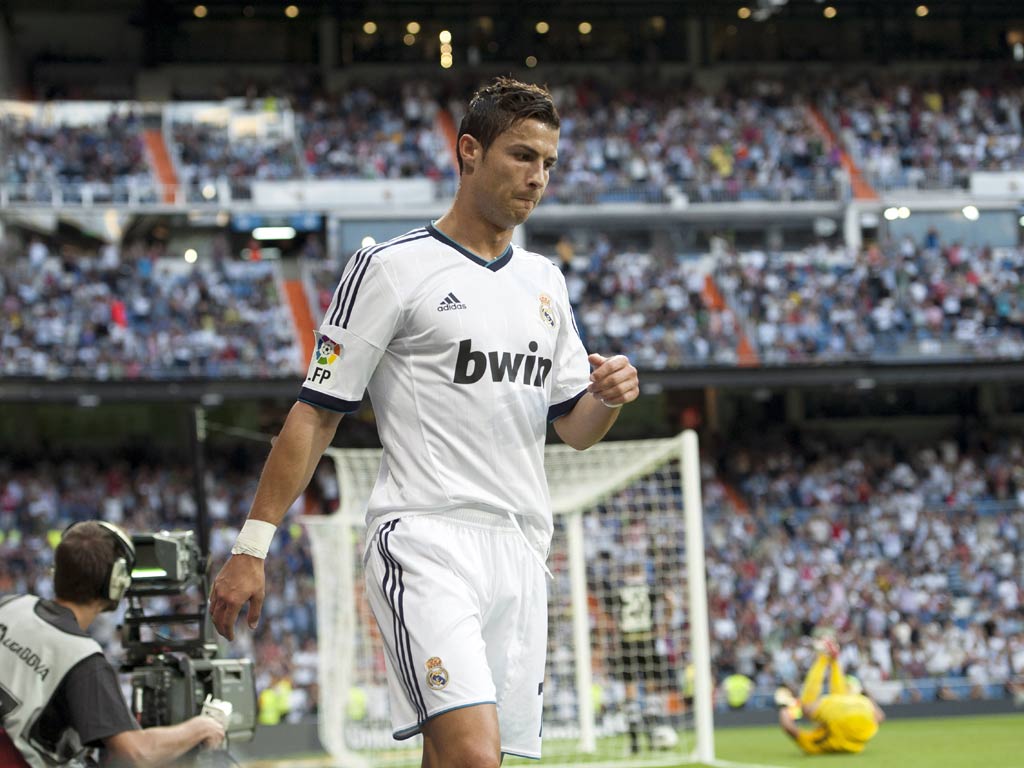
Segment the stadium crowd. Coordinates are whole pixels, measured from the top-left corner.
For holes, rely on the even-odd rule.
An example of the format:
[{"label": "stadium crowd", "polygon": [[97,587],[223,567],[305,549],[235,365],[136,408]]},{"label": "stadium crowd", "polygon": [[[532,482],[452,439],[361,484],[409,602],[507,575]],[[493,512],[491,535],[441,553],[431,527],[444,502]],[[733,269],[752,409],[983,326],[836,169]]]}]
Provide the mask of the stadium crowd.
[{"label": "stadium crowd", "polygon": [[851,253],[821,245],[798,252],[724,251],[712,257],[686,258],[663,252],[658,248],[637,249],[621,238],[598,237],[563,263],[570,294],[586,342],[595,348],[627,353],[644,368],[661,369],[688,365],[737,364],[745,340],[760,363],[770,365],[893,357],[1007,359],[1024,358],[1024,248],[993,249],[941,243],[932,232],[920,244],[906,238]]},{"label": "stadium crowd", "polygon": [[[589,203],[608,201],[666,202],[684,197],[695,202],[836,199],[841,193],[839,155],[815,130],[803,105],[779,82],[757,80],[742,87],[730,85],[713,94],[689,87],[625,87],[588,81],[555,86],[554,94],[563,118],[560,167],[546,199],[550,202]],[[206,122],[171,120],[169,135],[178,178],[191,189],[226,182],[240,187],[249,179],[275,180],[305,178],[427,178],[450,182],[456,174],[449,139],[436,123],[438,113],[449,108],[446,91],[434,82],[412,81],[401,84],[355,85],[338,93],[304,94],[295,100],[297,140],[253,136],[230,138],[226,127]],[[113,119],[108,125],[57,132],[74,134],[78,143],[116,149],[101,154],[103,176],[130,176],[150,170],[138,136]],[[27,158],[7,165],[29,167],[5,174],[5,181],[24,182],[28,170],[45,179],[65,173],[61,151],[52,156],[41,151],[36,128],[26,124],[3,132],[12,156]],[[190,199],[205,199],[190,192]]]},{"label": "stadium crowd", "polygon": [[809,649],[797,639],[813,625],[837,629],[845,643],[844,662],[870,689],[888,681],[906,681],[905,693],[912,698],[987,696],[1003,692],[1006,681],[1024,674],[1024,442],[1015,438],[981,441],[966,448],[951,440],[899,449],[891,440],[866,440],[851,448],[836,450],[810,439],[798,450],[784,443],[731,451],[719,472],[750,506],[712,524],[707,533],[713,640],[720,668],[736,668],[764,685],[779,680],[792,684],[799,680]]},{"label": "stadium crowd", "polygon": [[876,188],[968,189],[972,171],[1017,171],[1024,161],[1024,92],[1018,83],[975,73],[969,76],[945,75],[935,80],[898,78],[876,79],[868,78],[819,90],[820,106],[854,160]]},{"label": "stadium crowd", "polygon": [[[1021,359],[1024,355],[1024,248],[995,249],[940,243],[933,232],[918,244],[906,238],[853,252],[816,245],[799,252],[724,251],[715,256],[682,257],[659,245],[640,247],[617,235],[598,234],[578,249],[559,243],[568,289],[585,342],[592,348],[627,353],[643,368],[656,370],[698,365],[734,365],[755,360],[766,365],[872,359]],[[233,260],[223,237],[212,239],[210,257],[191,267],[167,257],[164,246],[138,241],[89,249],[34,238],[23,244],[0,245],[0,371],[9,376],[79,376],[99,379],[245,375],[282,378],[294,374],[298,356],[295,335],[271,265]],[[320,318],[341,274],[336,262],[307,260],[313,317]]]},{"label": "stadium crowd", "polygon": [[[887,440],[865,442],[853,449],[835,449],[809,440],[802,448],[781,443],[754,450],[733,450],[717,469],[706,459],[703,471],[713,661],[717,677],[734,671],[749,676],[766,697],[780,684],[797,681],[811,651],[807,636],[816,625],[836,628],[844,642],[844,661],[871,692],[907,699],[1005,696],[1024,675],[1024,445],[1016,438],[991,444],[990,450],[962,449],[951,440],[903,451]],[[70,521],[101,516],[135,531],[195,527],[197,510],[189,467],[87,461],[62,461],[23,466],[0,462],[0,592],[45,591],[53,544]],[[316,699],[316,603],[308,537],[295,515],[336,509],[339,485],[327,460],[275,539],[272,557],[283,567],[268,569],[268,594],[258,632],[242,632],[231,651],[256,659],[260,689],[287,692],[277,715],[294,721],[314,712]],[[620,494],[587,519],[588,577],[597,591],[623,578],[629,564],[643,562],[648,583],[664,604],[658,607],[658,654],[681,676],[687,665],[682,599],[672,599],[680,584],[683,534],[677,517],[661,513],[642,483]],[[226,555],[256,489],[255,463],[213,458],[206,477],[214,571]],[[614,707],[617,670],[603,664],[614,631],[597,632],[596,679],[607,685],[605,705]],[[556,553],[551,561],[557,587],[567,579],[565,560]],[[113,640],[113,621],[99,632],[104,640]],[[603,626],[599,608],[592,607],[595,626]]]},{"label": "stadium crowd", "polygon": [[225,183],[238,187],[250,180],[285,180],[302,178],[303,172],[293,144],[289,140],[263,138],[256,136],[230,137],[226,127],[211,124],[189,123],[174,123],[172,129],[173,151],[178,160],[177,175],[189,190],[189,199],[198,200],[215,196],[201,193],[204,187],[216,189],[218,184]]},{"label": "stadium crowd", "polygon": [[692,202],[787,201],[839,198],[840,155],[815,130],[802,103],[780,82],[757,79],[740,87],[733,83],[712,94],[694,87],[661,87],[615,88],[589,82],[552,89],[562,120],[558,170],[553,175],[546,199],[572,203],[619,202],[664,202],[684,198]]},{"label": "stadium crowd", "polygon": [[109,379],[212,377],[235,375],[270,377],[295,374],[300,361],[291,319],[279,296],[271,264],[239,262],[228,258],[226,242],[214,240],[213,252],[198,265],[188,265],[180,259],[166,259],[165,245],[134,241],[122,248],[110,244],[96,251],[65,245],[55,252],[39,237],[24,246],[0,247],[0,372],[3,376],[66,377]]},{"label": "stadium crowd", "polygon": [[567,252],[563,264],[569,295],[584,339],[589,348],[621,352],[628,349],[631,360],[643,368],[660,369],[699,365],[736,363],[742,320],[708,294],[707,280],[709,269],[704,260],[680,258],[659,248],[646,251],[601,234],[579,257]]},{"label": "stadium crowd", "polygon": [[355,178],[368,179],[425,177],[437,180],[454,177],[453,158],[443,136],[434,125],[441,106],[429,85],[423,82],[408,82],[389,88],[351,87],[336,95],[324,95],[313,99],[299,117],[299,130],[306,169],[316,178]]},{"label": "stadium crowd", "polygon": [[[966,189],[971,172],[1016,170],[1024,161],[1023,94],[1015,81],[967,76],[891,78],[884,82],[869,76],[819,83],[806,98],[807,82],[794,76],[737,78],[709,91],[685,81],[624,85],[593,79],[557,83],[551,87],[563,119],[559,172],[553,176],[548,202],[666,202],[684,198],[692,202],[835,199],[847,193],[839,148],[844,148],[870,182],[881,188]],[[251,179],[423,177],[448,180],[455,174],[447,138],[436,128],[435,115],[449,107],[445,85],[415,79],[401,84],[355,85],[333,94],[304,86],[282,91],[273,100],[280,106],[291,102],[297,116],[298,140],[228,139],[227,130],[205,123],[171,122],[172,155],[179,159],[178,176],[188,183],[242,182]],[[0,119],[1,181],[22,185],[60,182],[73,196],[72,183],[126,184],[150,174],[137,119],[129,114],[92,127],[39,126],[11,116]],[[811,104],[830,127],[839,145],[817,127]]]},{"label": "stadium crowd", "polygon": [[716,261],[715,279],[749,330],[762,363],[773,364],[869,358],[931,356],[1014,359],[1024,358],[1024,249],[972,247],[954,243],[941,244],[933,232],[918,244],[909,238],[881,243],[851,254],[822,247],[811,248],[799,253],[731,253]]},{"label": "stadium crowd", "polygon": [[12,185],[16,197],[22,200],[50,202],[57,191],[63,201],[79,201],[88,193],[96,201],[126,198],[125,190],[134,186],[145,188],[151,185],[152,172],[142,143],[142,120],[130,112],[123,115],[111,113],[105,123],[97,125],[43,125],[0,111],[0,184]]},{"label": "stadium crowd", "polygon": [[[749,339],[761,363],[770,365],[903,356],[1019,360],[1024,354],[1024,249],[992,249],[940,244],[930,236],[920,245],[906,239],[850,254],[818,246],[798,253],[728,252],[715,259],[677,257],[658,248],[642,249],[600,235],[589,248],[565,261],[567,284],[585,340],[591,347],[629,353],[644,368],[659,369],[712,364],[737,364],[743,339]],[[230,260],[222,240],[202,266],[185,269],[177,260],[165,259],[162,247],[138,242],[86,251],[65,244],[55,251],[39,238],[23,246],[9,246],[0,264],[0,369],[7,375],[46,376],[75,374],[99,379],[247,374],[268,377],[293,375],[298,353],[287,312],[278,293],[271,266]],[[326,263],[313,272],[314,301],[323,305],[337,281],[338,268]],[[323,307],[313,306],[315,318],[322,316]]]}]

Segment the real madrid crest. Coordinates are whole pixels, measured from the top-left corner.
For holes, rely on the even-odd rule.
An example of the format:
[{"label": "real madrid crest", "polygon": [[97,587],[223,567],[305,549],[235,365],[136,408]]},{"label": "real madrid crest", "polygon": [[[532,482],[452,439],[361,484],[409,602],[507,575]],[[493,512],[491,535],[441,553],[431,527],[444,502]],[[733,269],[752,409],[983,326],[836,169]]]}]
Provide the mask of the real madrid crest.
[{"label": "real madrid crest", "polygon": [[449,681],[449,673],[442,665],[441,659],[435,656],[428,659],[425,663],[427,670],[426,681],[429,687],[434,690],[440,690],[446,687]]},{"label": "real madrid crest", "polygon": [[557,327],[557,319],[552,304],[551,298],[545,294],[540,294],[539,298],[540,304],[540,317],[544,324],[552,328]]}]

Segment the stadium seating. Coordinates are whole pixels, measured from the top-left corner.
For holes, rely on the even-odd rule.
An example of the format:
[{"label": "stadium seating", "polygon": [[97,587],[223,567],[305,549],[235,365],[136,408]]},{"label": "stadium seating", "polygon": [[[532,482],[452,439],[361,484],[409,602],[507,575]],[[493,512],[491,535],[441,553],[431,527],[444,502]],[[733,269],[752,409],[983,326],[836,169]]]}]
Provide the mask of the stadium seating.
[{"label": "stadium seating", "polygon": [[87,111],[78,122],[70,124],[18,113],[0,103],[0,185],[5,186],[8,200],[23,202],[73,203],[85,200],[98,203],[153,199],[151,170],[146,158],[142,136],[142,119],[132,112],[122,113],[110,107]]},{"label": "stadium seating", "polygon": [[394,89],[354,87],[337,96],[315,99],[299,119],[299,131],[306,169],[315,178],[362,178],[367,179],[425,177],[436,179],[453,176],[452,156],[443,136],[435,128],[435,119],[441,105],[424,83],[408,83]]},{"label": "stadium seating", "polygon": [[[818,246],[794,253],[728,252],[697,258],[638,252],[614,238],[599,238],[567,266],[566,275],[578,320],[587,342],[598,349],[627,353],[644,368],[661,369],[695,365],[758,362],[765,365],[863,360],[1018,359],[1024,358],[1024,303],[1020,296],[1024,248],[990,249],[940,243],[931,235],[921,244],[904,239],[854,253]],[[743,359],[748,346],[754,355]]]},{"label": "stadium seating", "polygon": [[[1019,615],[1024,600],[1016,580],[1024,555],[1024,474],[1020,471],[1024,442],[1012,437],[985,455],[946,440],[933,447],[899,447],[887,441],[869,441],[854,449],[835,449],[812,443],[800,447],[767,441],[760,449],[735,450],[718,472],[708,463],[703,471],[712,648],[715,668],[739,670],[758,683],[752,702],[767,702],[778,684],[796,685],[812,651],[806,635],[817,624],[836,628],[843,646],[843,664],[886,699],[903,701],[1008,696],[1013,678],[1024,678],[1024,628]],[[195,524],[190,468],[77,462],[40,463],[29,469],[0,463],[0,519],[5,537],[0,543],[0,592],[45,590],[51,554],[47,541],[68,522],[100,515],[138,531]],[[268,571],[268,596],[256,638],[244,632],[232,651],[255,654],[261,688],[282,677],[293,682],[292,720],[310,714],[314,696],[316,617],[311,558],[301,526],[294,522],[282,526],[271,555],[285,566]],[[208,474],[208,506],[212,523],[211,548],[215,571],[232,545],[236,522],[245,515],[256,484],[256,465],[241,469],[214,463]],[[331,511],[337,500],[337,480],[326,461],[291,514]],[[592,530],[593,562],[617,557],[615,536]],[[676,669],[685,666],[684,648],[669,643],[662,649]],[[661,614],[669,624],[684,621],[682,612]],[[682,628],[672,625],[666,636],[681,636]]]},{"label": "stadium seating", "polygon": [[966,189],[973,171],[1017,171],[1024,160],[1019,88],[1012,82],[974,74],[968,78],[955,76],[904,78],[862,78],[850,83],[822,90],[823,111],[855,161],[877,189]]},{"label": "stadium seating", "polygon": [[683,199],[693,202],[792,201],[841,198],[842,188],[838,182],[839,158],[815,130],[802,103],[787,94],[782,83],[756,80],[743,87],[726,87],[714,94],[692,88],[613,89],[592,84],[554,89],[562,120],[559,165],[547,194],[550,201],[578,203],[613,202],[666,202]]},{"label": "stadium seating", "polygon": [[[817,84],[810,99],[801,95],[807,84],[794,78],[737,78],[710,92],[685,82],[628,87],[595,80],[555,83],[552,88],[563,119],[560,166],[549,191],[548,203],[791,201],[840,199],[850,194],[840,155],[843,151],[876,189],[958,190],[969,186],[971,172],[1016,170],[1024,161],[1019,93],[1012,81],[945,78],[940,85],[927,75],[880,81],[866,77]],[[247,179],[449,177],[454,173],[450,138],[437,128],[435,117],[448,109],[447,96],[434,82],[411,80],[397,86],[388,82],[353,86],[338,94],[295,92],[297,133],[290,127],[274,138],[208,114],[242,108],[251,115],[269,111],[292,114],[282,99],[209,101],[201,111],[173,107],[163,118],[183,180]],[[1,180],[34,200],[44,194],[34,185],[59,183],[68,201],[82,194],[73,187],[86,182],[120,188],[151,172],[140,140],[141,122],[130,113],[91,124],[63,125],[32,115],[32,104],[1,104],[0,146],[8,147]]]},{"label": "stadium seating", "polygon": [[60,253],[54,253],[39,239],[0,267],[0,373],[5,376],[117,379],[245,376],[267,378],[297,375],[301,359],[290,316],[281,299],[275,267],[269,263],[241,262],[213,254],[200,265],[192,266],[180,259],[167,258],[164,246],[132,242],[123,251],[110,245],[98,253],[66,246]]}]

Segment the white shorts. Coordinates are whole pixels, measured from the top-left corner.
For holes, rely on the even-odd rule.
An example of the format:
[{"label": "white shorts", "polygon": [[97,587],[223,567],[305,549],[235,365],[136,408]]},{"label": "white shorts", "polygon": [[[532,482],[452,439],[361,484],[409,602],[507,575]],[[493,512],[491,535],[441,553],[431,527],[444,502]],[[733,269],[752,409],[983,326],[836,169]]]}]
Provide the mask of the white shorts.
[{"label": "white shorts", "polygon": [[532,758],[540,758],[543,689],[547,628],[547,586],[541,565],[511,521],[488,513],[470,511],[409,516],[380,524],[369,546],[365,571],[368,599],[384,640],[394,738],[401,740],[417,734],[428,719],[451,710],[486,703],[497,704],[502,753]]}]

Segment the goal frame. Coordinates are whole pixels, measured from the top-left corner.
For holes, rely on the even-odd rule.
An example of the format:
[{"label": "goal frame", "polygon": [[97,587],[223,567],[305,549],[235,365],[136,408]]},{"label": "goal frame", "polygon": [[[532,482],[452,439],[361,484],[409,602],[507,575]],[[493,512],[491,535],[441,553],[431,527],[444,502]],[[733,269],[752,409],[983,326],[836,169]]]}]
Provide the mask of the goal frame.
[{"label": "goal frame", "polygon": [[[615,472],[603,474],[598,481],[564,494],[552,487],[552,512],[565,520],[575,665],[575,679],[580,753],[592,754],[597,750],[596,716],[590,692],[593,681],[583,518],[585,513],[640,476],[673,461],[679,461],[685,538],[690,657],[694,667],[693,716],[694,749],[688,760],[712,765],[716,762],[713,734],[713,701],[698,437],[692,429],[671,438],[629,442],[650,444],[650,452],[641,463],[624,462]],[[337,693],[349,690],[354,678],[356,656],[351,639],[356,622],[355,579],[358,565],[350,544],[355,531],[364,530],[363,517],[369,490],[365,471],[357,478],[352,462],[372,463],[380,450],[328,448],[324,454],[333,460],[339,486],[339,508],[333,515],[300,517],[315,543],[333,542],[338,548],[331,559],[330,578],[316,574],[318,632],[330,638],[329,646],[342,663],[319,656],[320,691],[335,691],[333,696],[321,697],[318,730],[321,743],[342,768],[369,768],[375,764],[364,754],[350,749],[346,741],[347,719],[345,697]],[[548,455],[573,451],[566,445],[547,446]],[[667,765],[680,763],[678,755]],[[337,594],[349,596],[338,601]]]}]

